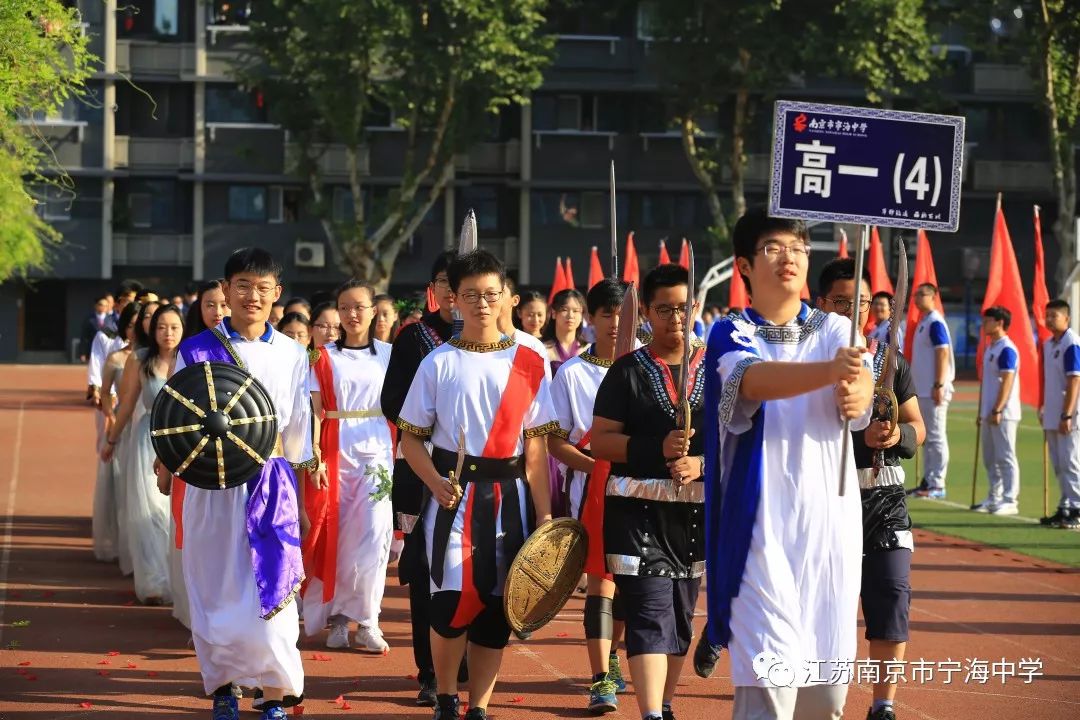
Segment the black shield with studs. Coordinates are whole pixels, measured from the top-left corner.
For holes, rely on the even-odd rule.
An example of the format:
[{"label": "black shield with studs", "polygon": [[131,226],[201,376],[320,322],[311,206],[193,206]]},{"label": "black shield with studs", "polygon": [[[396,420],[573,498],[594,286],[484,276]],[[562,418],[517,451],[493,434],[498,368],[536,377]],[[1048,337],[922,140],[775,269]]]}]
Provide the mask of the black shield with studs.
[{"label": "black shield with studs", "polygon": [[247,371],[233,364],[202,362],[184,368],[172,376],[155,399],[151,412],[151,440],[156,453],[163,465],[190,485],[206,489],[223,489],[242,485],[254,476],[274,453],[278,442],[277,418],[271,397],[264,387]]}]

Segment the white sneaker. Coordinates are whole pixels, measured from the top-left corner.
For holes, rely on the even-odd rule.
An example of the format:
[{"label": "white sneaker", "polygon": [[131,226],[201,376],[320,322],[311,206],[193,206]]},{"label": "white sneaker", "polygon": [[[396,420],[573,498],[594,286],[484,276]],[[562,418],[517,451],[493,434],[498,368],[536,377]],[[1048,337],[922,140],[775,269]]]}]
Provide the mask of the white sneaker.
[{"label": "white sneaker", "polygon": [[355,638],[356,646],[362,651],[368,653],[386,655],[389,651],[389,646],[383,638],[381,630],[377,627],[371,628],[361,625],[358,628]]},{"label": "white sneaker", "polygon": [[1016,503],[1003,503],[993,507],[990,511],[990,514],[1002,516],[1013,516],[1018,515],[1018,508]]},{"label": "white sneaker", "polygon": [[986,499],[981,502],[970,507],[971,511],[982,513],[991,513],[996,505],[990,499]]},{"label": "white sneaker", "polygon": [[336,624],[331,626],[330,632],[326,641],[326,647],[332,649],[345,649],[350,647],[350,642],[348,626],[343,624]]}]

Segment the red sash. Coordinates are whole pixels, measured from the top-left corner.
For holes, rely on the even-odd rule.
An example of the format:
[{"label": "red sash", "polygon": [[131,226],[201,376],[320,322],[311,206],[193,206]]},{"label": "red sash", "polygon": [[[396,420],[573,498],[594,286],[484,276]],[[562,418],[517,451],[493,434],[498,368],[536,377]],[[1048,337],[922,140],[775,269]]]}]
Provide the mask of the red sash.
[{"label": "red sash", "polygon": [[588,551],[585,568],[587,574],[611,579],[612,575],[607,572],[603,538],[603,530],[606,484],[610,473],[611,465],[609,461],[597,459],[587,482],[587,494],[582,500],[581,521],[585,527],[588,539]]},{"label": "red sash", "polygon": [[182,549],[183,545],[183,506],[185,493],[187,484],[178,477],[174,475],[171,480],[172,484],[170,495],[170,500],[171,510],[175,526],[175,536],[174,540],[176,549]]},{"label": "red sash", "polygon": [[[310,523],[310,529],[302,548],[305,573],[308,579],[317,577],[323,584],[322,602],[330,602],[335,594],[339,522],[339,465],[340,449],[339,438],[340,420],[323,417],[321,421],[320,447],[321,456],[327,467],[328,488],[316,489],[310,484],[304,488],[304,504]],[[312,368],[319,382],[323,412],[338,410],[332,364],[327,350],[321,347],[319,357]]]},{"label": "red sash", "polygon": [[584,451],[589,445],[591,441],[591,435],[592,431],[591,426],[583,435],[579,440],[574,446],[574,447],[580,451]]},{"label": "red sash", "polygon": [[482,453],[482,457],[497,458],[507,458],[515,455],[517,444],[522,435],[525,415],[537,394],[545,372],[544,361],[534,350],[520,346],[515,354],[509,377],[501,398],[487,442]]}]

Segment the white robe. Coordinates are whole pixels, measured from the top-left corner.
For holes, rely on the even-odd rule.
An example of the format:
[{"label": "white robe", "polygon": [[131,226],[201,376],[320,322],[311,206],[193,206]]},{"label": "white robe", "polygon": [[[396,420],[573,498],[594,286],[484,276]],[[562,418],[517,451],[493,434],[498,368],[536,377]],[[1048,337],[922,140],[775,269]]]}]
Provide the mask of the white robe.
[{"label": "white robe", "polygon": [[[593,419],[593,407],[598,389],[611,364],[611,360],[603,360],[589,354],[591,349],[567,361],[559,367],[552,382],[551,389],[552,404],[559,427],[558,434],[575,446],[591,428]],[[560,464],[569,479],[569,495],[572,517],[580,518],[583,492],[587,478],[585,473],[571,470]]]},{"label": "white robe", "polygon": [[[815,684],[807,674],[830,680],[834,661],[851,662],[855,657],[862,556],[862,519],[859,487],[850,442],[847,451],[846,495],[839,495],[843,421],[836,407],[832,386],[791,398],[756,404],[738,396],[744,370],[758,361],[823,362],[832,359],[838,349],[849,345],[850,320],[804,307],[801,325],[772,326],[747,310],[740,319],[724,318],[714,327],[709,347],[720,347],[718,366],[707,370],[719,373],[722,389],[719,400],[721,476],[726,477],[740,471],[730,463],[736,442],[757,423],[764,422],[762,444],[753,451],[762,460],[762,488],[739,592],[731,601],[730,642],[732,681],[735,686],[770,686],[755,670],[754,659],[761,653],[771,653],[794,669],[793,687]],[[870,411],[851,425],[852,431],[867,427]],[[725,548],[709,549],[723,554]]]},{"label": "white robe", "polygon": [[[245,485],[223,490],[206,490],[189,486],[186,490],[183,515],[184,541],[182,560],[190,606],[192,634],[206,693],[231,682],[247,687],[281,688],[288,694],[300,696],[304,689],[304,673],[297,642],[299,635],[299,621],[296,602],[291,602],[269,620],[262,620],[246,527],[248,491]],[[269,341],[234,339],[232,345],[249,372],[261,382],[273,399],[286,460],[303,463],[312,457],[310,399],[307,391],[308,361],[306,351],[291,338],[270,330]],[[185,366],[181,355],[176,362],[176,372]],[[224,323],[218,327],[227,333]]]},{"label": "white robe", "polygon": [[337,561],[334,596],[329,603],[322,602],[323,584],[319,578],[311,578],[303,596],[305,632],[310,636],[320,632],[331,617],[341,616],[367,627],[377,628],[393,534],[393,514],[389,496],[374,502],[370,496],[377,491],[378,480],[372,471],[380,466],[390,473],[393,467],[393,444],[387,419],[381,415],[380,398],[391,351],[390,344],[374,340],[375,354],[368,349],[338,349],[334,343],[326,346],[332,366],[335,388],[323,388],[315,372],[310,374],[309,389],[324,397],[333,393],[340,411],[374,410],[380,414],[372,418],[339,419],[339,514]]}]

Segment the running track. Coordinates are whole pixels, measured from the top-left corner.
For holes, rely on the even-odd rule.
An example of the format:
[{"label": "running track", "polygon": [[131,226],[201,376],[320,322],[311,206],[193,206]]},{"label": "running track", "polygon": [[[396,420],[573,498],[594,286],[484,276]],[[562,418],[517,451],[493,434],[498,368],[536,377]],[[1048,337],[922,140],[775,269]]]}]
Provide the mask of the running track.
[{"label": "running track", "polygon": [[[90,510],[95,468],[91,411],[78,401],[85,373],[80,368],[5,366],[0,382],[0,631],[0,720],[79,718],[207,718],[209,714],[186,633],[163,608],[140,607],[114,565],[95,563],[90,550]],[[962,673],[952,682],[909,683],[900,690],[898,713],[902,719],[945,720],[1060,718],[1080,713],[1080,572],[954,539],[918,533],[915,559],[912,657],[957,661],[1042,658],[1044,675],[1027,684],[1016,678],[964,684]],[[305,641],[303,652],[308,678],[304,717],[430,717],[430,710],[415,708],[405,597],[392,579],[384,608],[384,632],[393,649],[387,657],[367,657]],[[582,599],[574,598],[558,619],[527,642],[508,647],[503,673],[489,711],[494,718],[584,717],[586,662],[581,639]],[[700,680],[688,669],[675,711],[681,720],[719,720],[730,716],[731,690],[725,658],[711,681]],[[848,696],[847,717],[861,720],[869,703],[868,687],[855,685]],[[618,718],[638,718],[632,695],[624,695]]]}]

